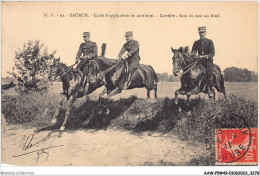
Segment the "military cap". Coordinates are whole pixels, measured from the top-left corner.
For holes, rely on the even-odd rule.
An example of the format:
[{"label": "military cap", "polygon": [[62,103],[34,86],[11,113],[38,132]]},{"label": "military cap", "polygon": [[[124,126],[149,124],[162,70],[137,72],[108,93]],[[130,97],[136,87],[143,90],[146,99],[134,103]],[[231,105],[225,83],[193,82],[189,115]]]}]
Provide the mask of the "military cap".
[{"label": "military cap", "polygon": [[198,27],[198,32],[206,32],[206,27],[204,26],[202,27]]},{"label": "military cap", "polygon": [[125,37],[132,36],[133,34],[133,32],[132,31],[128,31],[126,32],[125,33]]},{"label": "military cap", "polygon": [[90,34],[89,32],[83,32],[83,37],[87,36],[86,37],[88,36],[89,38]]}]

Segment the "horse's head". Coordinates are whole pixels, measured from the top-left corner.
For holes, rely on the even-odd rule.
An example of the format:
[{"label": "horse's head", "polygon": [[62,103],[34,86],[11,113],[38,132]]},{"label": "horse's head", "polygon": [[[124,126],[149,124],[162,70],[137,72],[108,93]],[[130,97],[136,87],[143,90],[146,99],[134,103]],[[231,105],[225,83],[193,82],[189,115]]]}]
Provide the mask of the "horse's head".
[{"label": "horse's head", "polygon": [[61,75],[60,60],[60,58],[56,59],[54,57],[53,62],[53,63],[50,67],[50,71],[48,75],[48,79],[51,81],[56,81],[57,77]]},{"label": "horse's head", "polygon": [[173,64],[173,73],[175,76],[179,76],[183,73],[183,69],[185,62],[183,54],[183,49],[182,47],[177,50],[178,49],[173,49],[171,46],[171,49],[174,54],[172,58]]}]

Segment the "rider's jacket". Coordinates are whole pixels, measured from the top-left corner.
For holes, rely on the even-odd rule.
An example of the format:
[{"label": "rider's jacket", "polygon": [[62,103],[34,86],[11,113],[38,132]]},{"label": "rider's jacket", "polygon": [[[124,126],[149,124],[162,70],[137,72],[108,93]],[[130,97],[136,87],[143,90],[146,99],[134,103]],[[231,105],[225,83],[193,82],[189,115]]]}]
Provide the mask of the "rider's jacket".
[{"label": "rider's jacket", "polygon": [[123,46],[119,54],[119,56],[123,55],[125,52],[126,51],[128,52],[128,56],[130,56],[126,59],[129,60],[135,59],[140,60],[139,51],[139,45],[138,41],[134,40],[129,40],[131,41],[126,42]]},{"label": "rider's jacket", "polygon": [[214,45],[212,40],[205,38],[204,39],[200,39],[194,42],[192,49],[192,53],[197,53],[197,51],[200,56],[204,56],[208,58],[209,59],[213,59],[213,58],[215,54],[215,50]]},{"label": "rider's jacket", "polygon": [[97,47],[96,43],[91,41],[86,41],[88,42],[81,43],[81,44],[78,51],[76,58],[76,60],[80,59],[82,54],[84,55],[82,56],[89,56],[89,59],[93,59],[93,58],[97,57]]}]

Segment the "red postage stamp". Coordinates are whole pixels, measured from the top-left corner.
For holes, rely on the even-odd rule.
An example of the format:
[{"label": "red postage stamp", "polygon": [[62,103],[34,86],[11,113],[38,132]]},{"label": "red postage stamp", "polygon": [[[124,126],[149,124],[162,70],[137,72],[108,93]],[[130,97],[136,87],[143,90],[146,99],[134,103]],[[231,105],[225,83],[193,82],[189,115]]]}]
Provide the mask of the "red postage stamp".
[{"label": "red postage stamp", "polygon": [[258,153],[257,148],[258,150],[257,143],[258,143],[257,138],[258,140],[257,133],[257,128],[242,128],[240,129],[217,129],[216,132],[216,165],[257,165],[258,161]]}]

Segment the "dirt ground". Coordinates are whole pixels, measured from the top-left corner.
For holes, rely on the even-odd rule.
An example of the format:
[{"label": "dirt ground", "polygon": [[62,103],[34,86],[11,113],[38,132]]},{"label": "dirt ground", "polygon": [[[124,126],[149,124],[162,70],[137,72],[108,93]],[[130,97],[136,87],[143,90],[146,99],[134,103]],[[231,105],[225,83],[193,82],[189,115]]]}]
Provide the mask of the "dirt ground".
[{"label": "dirt ground", "polygon": [[[129,166],[152,165],[185,165],[194,159],[198,159],[202,157],[207,157],[210,153],[203,144],[198,144],[181,141],[175,136],[167,134],[163,135],[158,133],[144,133],[141,135],[135,135],[125,131],[119,131],[110,129],[106,130],[97,130],[99,131],[88,130],[66,131],[61,133],[57,132],[52,132],[52,138],[33,146],[25,151],[19,151],[21,147],[21,143],[26,144],[22,142],[24,135],[29,136],[30,134],[34,134],[35,129],[24,129],[23,127],[8,125],[5,133],[2,133],[2,162],[5,164],[29,166]],[[36,133],[31,143],[33,144],[47,136],[50,131],[43,131],[39,133]],[[45,149],[43,153],[35,151],[49,146],[60,146],[55,148]],[[13,157],[27,152],[34,152],[21,156]],[[49,145],[49,141],[51,141],[52,145]]]}]

